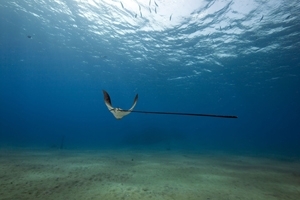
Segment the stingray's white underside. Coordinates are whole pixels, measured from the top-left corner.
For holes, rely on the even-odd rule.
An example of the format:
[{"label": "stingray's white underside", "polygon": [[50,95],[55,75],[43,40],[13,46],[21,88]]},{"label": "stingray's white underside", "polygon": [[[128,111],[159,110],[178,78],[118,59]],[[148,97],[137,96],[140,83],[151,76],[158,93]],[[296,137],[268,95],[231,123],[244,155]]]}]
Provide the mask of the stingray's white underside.
[{"label": "stingray's white underside", "polygon": [[113,109],[109,109],[112,114],[113,114],[116,119],[120,119],[127,115],[131,113],[131,110],[125,111],[123,109],[119,108],[111,108]]}]

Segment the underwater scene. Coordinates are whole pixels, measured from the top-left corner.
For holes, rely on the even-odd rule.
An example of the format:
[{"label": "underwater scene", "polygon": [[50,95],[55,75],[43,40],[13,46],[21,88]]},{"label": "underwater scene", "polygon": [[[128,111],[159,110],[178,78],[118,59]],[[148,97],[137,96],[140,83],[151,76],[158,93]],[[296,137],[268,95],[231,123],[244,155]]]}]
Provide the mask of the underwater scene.
[{"label": "underwater scene", "polygon": [[300,196],[300,6],[299,0],[79,0],[1,0],[0,6],[0,200],[62,199],[85,200],[257,200],[298,200]]}]

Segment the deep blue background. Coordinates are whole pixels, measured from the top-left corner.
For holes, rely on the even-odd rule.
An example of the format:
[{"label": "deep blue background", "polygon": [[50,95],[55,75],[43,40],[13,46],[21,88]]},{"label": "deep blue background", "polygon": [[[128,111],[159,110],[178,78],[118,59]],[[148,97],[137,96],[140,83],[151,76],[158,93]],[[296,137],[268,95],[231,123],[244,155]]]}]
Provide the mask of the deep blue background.
[{"label": "deep blue background", "polygon": [[[130,39],[131,35],[121,38],[105,40],[99,36],[91,34],[85,29],[72,29],[69,22],[62,24],[58,18],[54,19],[50,11],[44,10],[43,16],[50,19],[48,26],[40,19],[20,10],[12,1],[0,3],[0,110],[0,147],[59,147],[63,136],[65,140],[65,148],[140,148],[210,150],[279,153],[295,155],[300,153],[300,91],[299,16],[292,15],[288,21],[275,22],[271,20],[272,16],[264,17],[265,25],[256,24],[263,35],[257,38],[255,31],[249,31],[239,37],[240,41],[250,41],[250,44],[239,43],[235,57],[215,58],[217,62],[222,63],[222,67],[208,61],[201,64],[195,64],[195,69],[202,72],[199,76],[189,76],[192,70],[185,64],[190,58],[178,58],[179,62],[168,61],[161,52],[152,59],[146,59],[138,63],[132,60],[135,48],[124,45],[121,49],[120,44]],[[131,106],[135,93],[140,94],[136,110],[184,112],[232,115],[238,115],[239,119],[230,119],[141,114],[133,113],[121,120],[116,120],[108,111],[103,101],[102,88],[109,92],[114,106],[127,109]],[[153,41],[148,44],[141,39],[150,34],[159,42],[163,43],[162,35],[173,35],[175,39],[177,32],[176,28],[161,33],[137,31],[134,35],[133,41],[140,41],[150,48]],[[194,43],[206,39],[200,37],[185,44],[192,60],[204,53],[213,54],[217,49],[207,47],[207,51],[190,46]],[[239,50],[249,48],[253,45],[262,48],[274,42],[278,47],[268,51],[259,51],[247,54]],[[264,32],[282,26],[287,27],[283,31],[269,35]],[[184,47],[175,45],[170,47],[174,52]],[[29,10],[34,8],[21,2],[15,1]],[[214,41],[222,36],[212,36]],[[78,26],[85,23],[78,19]],[[141,53],[151,58],[146,51]],[[193,24],[188,31],[194,31]],[[225,42],[221,49],[226,49]],[[205,73],[205,68],[212,71]],[[181,54],[173,54],[175,58]]]}]

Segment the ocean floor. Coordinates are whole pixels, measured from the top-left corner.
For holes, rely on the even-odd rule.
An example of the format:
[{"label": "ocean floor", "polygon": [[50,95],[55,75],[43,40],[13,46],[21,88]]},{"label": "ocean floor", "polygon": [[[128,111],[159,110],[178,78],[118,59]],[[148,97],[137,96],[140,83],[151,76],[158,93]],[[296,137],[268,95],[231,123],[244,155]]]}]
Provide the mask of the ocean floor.
[{"label": "ocean floor", "polygon": [[1,200],[46,199],[99,200],[141,200],[145,199],[166,200],[197,200],[267,200],[279,199],[298,200],[300,196],[300,161],[296,159],[280,159],[273,157],[260,157],[233,155],[218,153],[190,153],[167,151],[132,151],[127,150],[103,151],[37,150],[14,150],[0,149],[0,194]]}]

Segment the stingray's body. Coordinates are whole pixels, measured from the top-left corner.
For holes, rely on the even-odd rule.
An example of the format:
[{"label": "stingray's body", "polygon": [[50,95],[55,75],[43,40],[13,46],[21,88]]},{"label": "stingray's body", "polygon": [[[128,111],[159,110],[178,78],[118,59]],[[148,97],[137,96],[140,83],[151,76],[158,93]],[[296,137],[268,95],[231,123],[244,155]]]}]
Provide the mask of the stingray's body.
[{"label": "stingray's body", "polygon": [[104,101],[109,111],[113,114],[116,119],[121,119],[125,116],[131,113],[132,109],[133,110],[137,103],[138,98],[138,94],[135,95],[137,96],[135,96],[133,104],[131,108],[127,110],[124,110],[120,108],[114,108],[112,105],[110,97],[108,93],[104,90],[103,89]]}]

